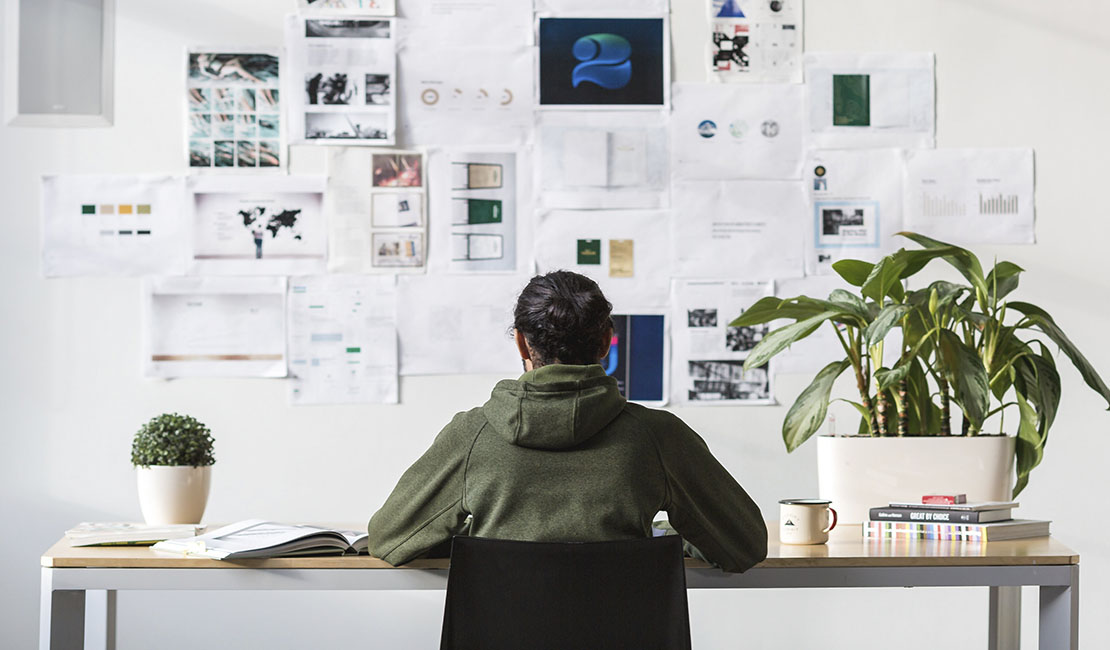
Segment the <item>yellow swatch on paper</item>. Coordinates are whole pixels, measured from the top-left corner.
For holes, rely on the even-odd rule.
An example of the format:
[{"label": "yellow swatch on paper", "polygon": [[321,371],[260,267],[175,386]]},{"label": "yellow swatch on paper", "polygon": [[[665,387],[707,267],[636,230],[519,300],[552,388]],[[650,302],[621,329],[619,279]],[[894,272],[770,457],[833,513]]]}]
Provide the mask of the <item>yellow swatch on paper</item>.
[{"label": "yellow swatch on paper", "polygon": [[120,204],[118,207],[119,214],[132,214],[133,209],[131,204]]},{"label": "yellow swatch on paper", "polygon": [[619,278],[630,278],[634,276],[634,240],[609,240],[609,273],[610,277]]}]

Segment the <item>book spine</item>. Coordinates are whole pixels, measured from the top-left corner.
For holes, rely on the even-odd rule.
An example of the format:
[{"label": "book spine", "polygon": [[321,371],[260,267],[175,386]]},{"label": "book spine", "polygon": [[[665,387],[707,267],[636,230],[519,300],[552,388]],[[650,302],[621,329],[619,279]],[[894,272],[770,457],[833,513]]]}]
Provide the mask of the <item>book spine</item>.
[{"label": "book spine", "polygon": [[869,510],[870,519],[874,521],[913,521],[947,523],[980,523],[980,512],[976,511],[945,510],[941,509],[925,510],[918,510],[903,508],[876,507]]},{"label": "book spine", "polygon": [[863,535],[865,539],[883,539],[887,540],[908,539],[965,541],[972,542],[987,542],[987,531],[975,524],[951,524],[924,522],[870,521],[863,524]]}]

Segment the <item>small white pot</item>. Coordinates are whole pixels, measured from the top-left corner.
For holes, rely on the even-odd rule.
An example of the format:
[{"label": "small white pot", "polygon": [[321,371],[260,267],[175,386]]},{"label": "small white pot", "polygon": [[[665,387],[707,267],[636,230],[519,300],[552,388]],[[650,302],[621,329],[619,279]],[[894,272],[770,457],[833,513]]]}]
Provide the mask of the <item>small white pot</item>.
[{"label": "small white pot", "polygon": [[137,467],[137,480],[140,505],[146,523],[151,525],[200,523],[205,510],[210,487],[211,466],[194,467],[190,466],[153,466],[149,467]]},{"label": "small white pot", "polygon": [[968,501],[1010,501],[1014,478],[1015,440],[1009,436],[917,436],[911,437],[821,436],[817,439],[819,497],[832,501],[842,524],[867,522],[870,508],[896,501],[917,502],[926,494],[966,493]]}]

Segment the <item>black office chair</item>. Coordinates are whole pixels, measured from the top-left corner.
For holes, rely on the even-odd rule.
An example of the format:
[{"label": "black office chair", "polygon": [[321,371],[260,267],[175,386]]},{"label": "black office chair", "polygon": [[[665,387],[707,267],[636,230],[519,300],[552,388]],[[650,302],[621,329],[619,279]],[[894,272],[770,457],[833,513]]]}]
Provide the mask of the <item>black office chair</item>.
[{"label": "black office chair", "polygon": [[521,542],[467,537],[454,537],[442,632],[441,650],[569,650],[622,648],[680,650],[690,648],[690,631],[681,538],[674,536],[606,542],[584,543]]}]

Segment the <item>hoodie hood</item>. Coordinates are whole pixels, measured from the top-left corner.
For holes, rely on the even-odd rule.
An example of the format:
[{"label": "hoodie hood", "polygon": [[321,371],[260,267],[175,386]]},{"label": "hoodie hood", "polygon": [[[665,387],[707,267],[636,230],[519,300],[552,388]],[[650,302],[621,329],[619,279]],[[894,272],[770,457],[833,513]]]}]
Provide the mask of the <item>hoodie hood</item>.
[{"label": "hoodie hood", "polygon": [[626,401],[619,392],[616,380],[606,375],[600,364],[584,366],[553,364],[527,372],[516,380],[502,380],[495,387],[489,401],[481,408],[491,426],[512,444],[532,449],[555,450],[572,448],[586,441],[615,419],[624,408]]}]

